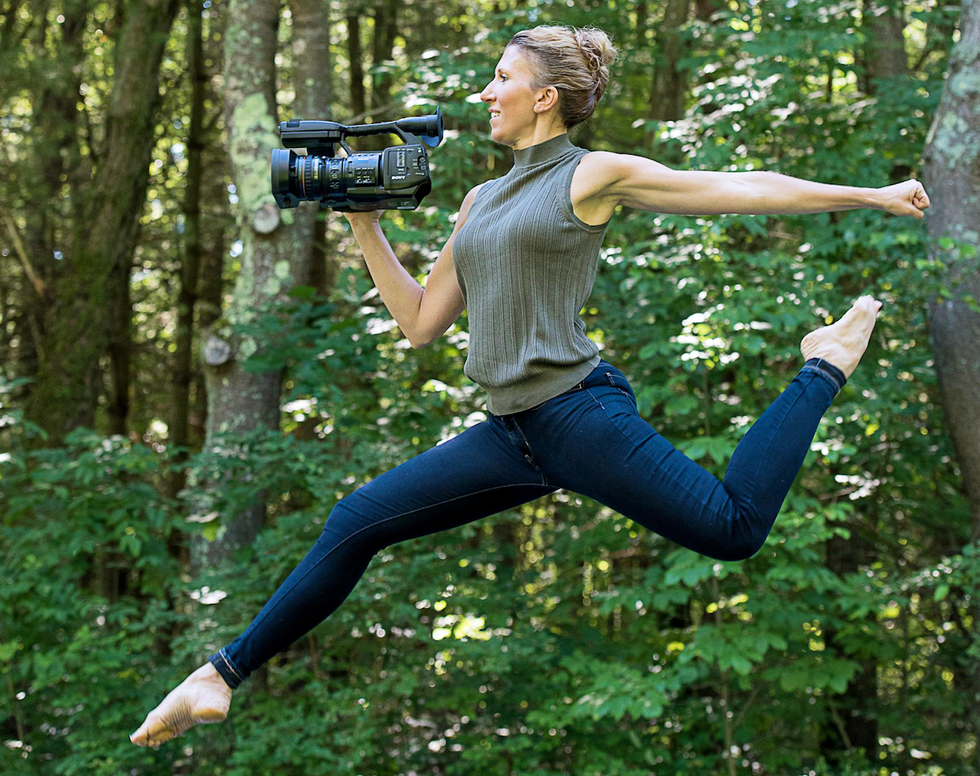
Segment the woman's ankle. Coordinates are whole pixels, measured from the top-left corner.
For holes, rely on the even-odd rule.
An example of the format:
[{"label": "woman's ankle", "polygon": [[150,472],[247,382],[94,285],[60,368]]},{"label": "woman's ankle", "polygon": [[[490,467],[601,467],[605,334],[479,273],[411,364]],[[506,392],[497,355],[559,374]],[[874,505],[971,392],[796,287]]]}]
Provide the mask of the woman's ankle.
[{"label": "woman's ankle", "polygon": [[827,378],[834,384],[837,394],[841,390],[848,380],[841,369],[822,358],[811,358],[806,361],[801,371],[815,371]]},{"label": "woman's ankle", "polygon": [[237,689],[245,678],[237,667],[227,655],[224,649],[222,649],[208,657],[208,661],[225,682],[232,690]]}]

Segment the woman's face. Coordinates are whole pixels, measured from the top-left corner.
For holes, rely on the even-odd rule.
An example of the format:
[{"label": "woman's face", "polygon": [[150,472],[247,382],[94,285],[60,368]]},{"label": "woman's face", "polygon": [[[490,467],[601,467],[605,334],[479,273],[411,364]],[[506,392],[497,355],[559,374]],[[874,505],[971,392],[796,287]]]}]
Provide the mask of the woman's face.
[{"label": "woman's face", "polygon": [[[499,115],[490,114],[491,139],[515,147],[529,145],[520,141],[533,137],[537,121],[552,103],[557,109],[557,91],[552,88],[539,90],[537,98],[531,87],[532,73],[529,63],[521,54],[517,46],[509,46],[496,66],[494,78],[485,88],[479,97],[494,111],[500,111]],[[550,113],[558,114],[556,109]]]}]

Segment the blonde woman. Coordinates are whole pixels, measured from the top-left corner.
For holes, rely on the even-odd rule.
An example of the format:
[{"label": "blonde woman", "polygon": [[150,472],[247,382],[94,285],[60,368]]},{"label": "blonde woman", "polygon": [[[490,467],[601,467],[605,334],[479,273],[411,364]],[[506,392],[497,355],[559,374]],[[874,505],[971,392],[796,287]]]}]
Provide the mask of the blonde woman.
[{"label": "blonde woman", "polygon": [[929,197],[915,180],[878,190],[818,184],[771,173],[678,172],[641,156],[587,150],[571,144],[567,131],[591,116],[606,87],[616,51],[604,31],[552,25],[521,31],[510,40],[481,98],[488,107],[491,139],[512,149],[515,162],[508,174],[474,187],[463,200],[457,222],[423,289],[401,266],[379,227],[381,212],[345,213],[385,304],[415,348],[424,347],[447,330],[466,307],[471,335],[464,373],[487,391],[489,418],[360,487],[335,505],[317,542],[240,636],[217,652],[170,693],[130,737],[136,745],[155,747],[197,724],[224,720],[234,690],[256,669],[328,617],[346,599],[377,552],[394,543],[453,528],[565,488],[590,497],[688,549],[722,560],[748,559],[761,548],[809,448],[819,422],[865,352],[881,303],[861,296],[838,322],[803,337],[801,370],[737,445],[722,482],[677,450],[637,413],[634,394],[623,372],[602,359],[577,314],[591,294],[602,238],[617,205],[678,214],[807,213],[869,207],[921,218]]}]

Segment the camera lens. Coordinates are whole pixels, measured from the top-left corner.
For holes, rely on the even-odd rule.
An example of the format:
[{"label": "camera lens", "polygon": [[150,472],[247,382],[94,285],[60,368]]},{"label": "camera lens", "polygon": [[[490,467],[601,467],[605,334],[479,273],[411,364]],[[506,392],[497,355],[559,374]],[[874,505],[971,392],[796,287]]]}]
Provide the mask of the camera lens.
[{"label": "camera lens", "polygon": [[292,184],[297,161],[300,157],[292,150],[282,149],[273,149],[271,163],[271,181],[273,194],[280,208],[289,208],[296,207],[301,200]]},{"label": "camera lens", "polygon": [[296,207],[300,201],[325,201],[332,197],[340,198],[344,196],[348,184],[344,174],[346,158],[326,157],[314,154],[300,156],[290,149],[273,149],[271,161],[271,174],[272,192],[280,208]]}]

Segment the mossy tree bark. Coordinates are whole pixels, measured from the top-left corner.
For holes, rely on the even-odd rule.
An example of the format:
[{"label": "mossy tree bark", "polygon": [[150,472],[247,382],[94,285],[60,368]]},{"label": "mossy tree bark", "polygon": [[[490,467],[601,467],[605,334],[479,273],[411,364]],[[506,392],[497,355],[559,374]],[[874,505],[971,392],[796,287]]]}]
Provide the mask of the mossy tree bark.
[{"label": "mossy tree bark", "polygon": [[[205,450],[219,455],[238,455],[238,439],[260,429],[279,428],[282,371],[246,372],[245,363],[252,354],[261,353],[267,344],[238,333],[237,326],[251,322],[260,310],[285,299],[298,278],[307,278],[312,236],[312,206],[280,211],[271,192],[269,168],[272,149],[280,148],[276,99],[276,53],[280,6],[276,0],[233,0],[229,3],[225,47],[223,95],[227,143],[238,200],[235,211],[238,236],[243,245],[232,297],[221,317],[202,335],[208,403]],[[213,540],[198,538],[190,547],[194,569],[214,568],[232,557],[237,549],[250,545],[265,521],[266,505],[260,493],[254,503],[235,516],[226,516]],[[206,494],[194,510],[201,514],[211,513],[211,497]],[[212,493],[223,484],[212,483],[206,493]]]},{"label": "mossy tree bark", "polygon": [[980,311],[980,261],[976,255],[980,247],[980,79],[980,6],[969,3],[963,5],[960,39],[951,52],[949,75],[928,136],[924,157],[924,179],[931,203],[928,219],[929,232],[936,242],[947,237],[959,243],[949,251],[934,248],[934,256],[945,263],[947,296],[931,306],[931,334],[942,401],[973,519],[974,542],[980,538],[980,411]]},{"label": "mossy tree bark", "polygon": [[[960,39],[951,51],[948,77],[926,141],[924,156],[924,180],[931,202],[927,227],[931,238],[931,257],[945,263],[945,295],[930,305],[930,333],[943,409],[970,508],[973,542],[980,540],[980,338],[980,156],[980,5],[964,2],[960,22]],[[965,660],[962,669],[973,692],[968,700],[973,736],[980,737],[980,666]],[[980,607],[973,603],[973,622],[980,618]],[[951,238],[953,246],[947,250],[938,241]]]}]

